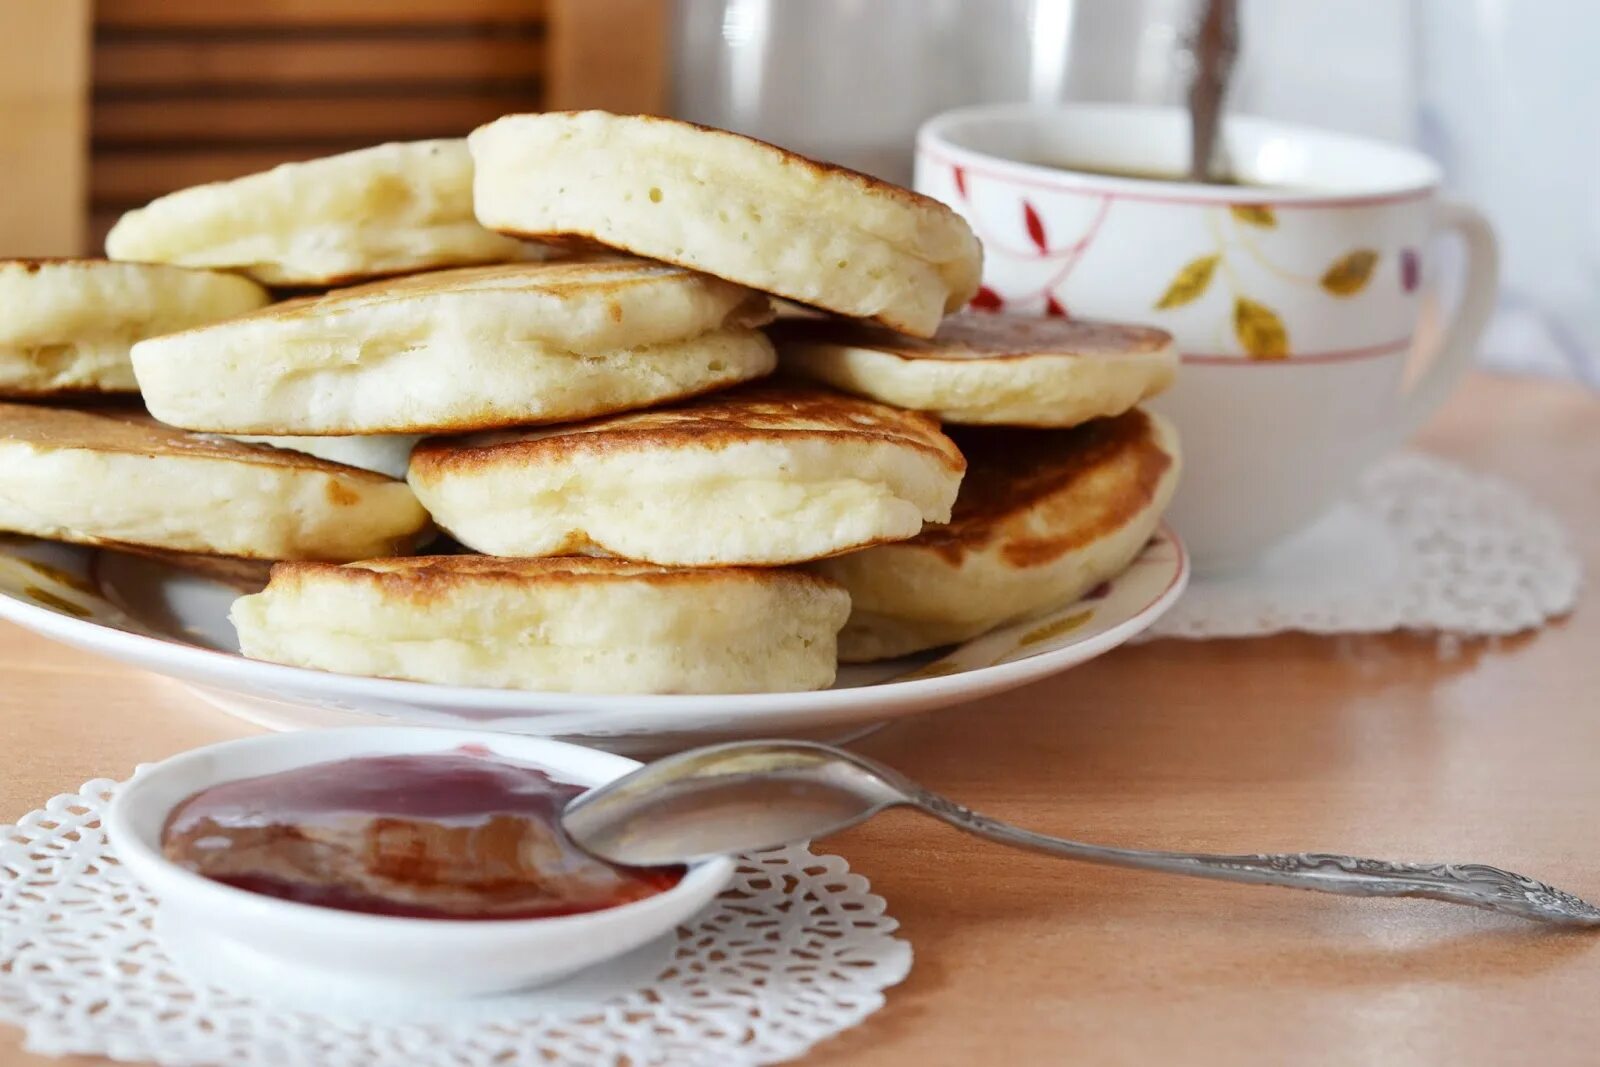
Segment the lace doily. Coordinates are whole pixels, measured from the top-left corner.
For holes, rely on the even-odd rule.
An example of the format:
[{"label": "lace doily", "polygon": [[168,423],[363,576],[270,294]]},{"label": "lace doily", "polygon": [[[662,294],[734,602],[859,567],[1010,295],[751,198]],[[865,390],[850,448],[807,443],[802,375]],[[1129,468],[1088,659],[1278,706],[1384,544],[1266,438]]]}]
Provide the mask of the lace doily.
[{"label": "lace doily", "polygon": [[0,1021],[25,1028],[27,1049],[47,1055],[91,1054],[170,1065],[357,1065],[404,1062],[409,1067],[556,1067],[605,1064],[737,1066],[783,1062],[857,1023],[883,1005],[883,991],[908,974],[912,951],[865,880],[837,856],[817,856],[801,845],[745,858],[730,889],[659,950],[658,964],[620,985],[588,974],[553,988],[473,1007],[470,1016],[380,1021],[297,1011],[210,986],[173,962],[152,934],[154,902],[113,858],[97,821],[117,783],[97,779],[0,830]]},{"label": "lace doily", "polygon": [[1382,461],[1367,473],[1353,498],[1310,529],[1273,551],[1248,572],[1215,577],[1195,576],[1181,600],[1143,636],[1204,638],[1260,635],[1291,630],[1318,633],[1366,633],[1403,629],[1473,636],[1510,634],[1535,627],[1574,608],[1581,579],[1581,566],[1555,518],[1504,483],[1422,454],[1402,453]]}]

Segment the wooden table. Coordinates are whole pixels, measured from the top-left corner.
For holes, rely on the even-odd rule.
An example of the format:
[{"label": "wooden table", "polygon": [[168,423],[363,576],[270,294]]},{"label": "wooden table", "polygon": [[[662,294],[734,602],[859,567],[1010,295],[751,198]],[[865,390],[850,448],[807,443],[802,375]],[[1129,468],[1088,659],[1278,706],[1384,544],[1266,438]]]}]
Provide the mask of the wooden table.
[{"label": "wooden table", "polygon": [[[862,749],[989,813],[1047,831],[1115,843],[1190,850],[1331,850],[1389,857],[1494,861],[1600,898],[1600,600],[1592,591],[1572,618],[1532,635],[1443,652],[1432,638],[1279,638],[1206,643],[1163,642],[1123,649],[1064,676],[990,701],[901,722],[864,741]],[[1081,866],[998,850],[909,816],[895,814],[829,842],[884,894],[917,953],[912,975],[864,1026],[825,1045],[808,1062],[827,1065],[1072,1064],[1582,1064],[1600,1063],[1600,934],[1562,933],[1438,903],[1365,901],[1214,884]],[[93,776],[123,776],[137,762],[247,732],[171,683],[0,628],[0,819],[13,817]],[[1423,436],[1424,448],[1513,480],[1564,517],[1592,575],[1600,573],[1600,400],[1573,387],[1477,376]],[[9,1033],[0,1038],[0,1064],[32,1063]]]}]

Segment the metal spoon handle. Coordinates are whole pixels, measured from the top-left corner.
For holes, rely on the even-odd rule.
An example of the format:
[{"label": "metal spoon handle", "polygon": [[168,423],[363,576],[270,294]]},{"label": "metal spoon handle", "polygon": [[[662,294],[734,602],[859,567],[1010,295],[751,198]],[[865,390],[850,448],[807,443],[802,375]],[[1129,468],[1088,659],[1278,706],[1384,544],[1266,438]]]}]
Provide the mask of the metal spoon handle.
[{"label": "metal spoon handle", "polygon": [[1188,95],[1191,123],[1191,158],[1189,176],[1191,181],[1204,182],[1227,179],[1226,167],[1218,167],[1220,151],[1218,135],[1222,122],[1223,101],[1231,77],[1238,46],[1237,0],[1206,0],[1192,42],[1195,70]]},{"label": "metal spoon handle", "polygon": [[1438,864],[1402,863],[1321,853],[1222,855],[1135,850],[1092,845],[1035,833],[980,815],[940,795],[915,787],[904,792],[916,807],[956,827],[1003,844],[1082,861],[1240,883],[1265,884],[1352,896],[1421,897],[1476,907],[1551,924],[1578,926],[1600,926],[1600,910],[1582,899],[1527,876],[1480,864]]}]

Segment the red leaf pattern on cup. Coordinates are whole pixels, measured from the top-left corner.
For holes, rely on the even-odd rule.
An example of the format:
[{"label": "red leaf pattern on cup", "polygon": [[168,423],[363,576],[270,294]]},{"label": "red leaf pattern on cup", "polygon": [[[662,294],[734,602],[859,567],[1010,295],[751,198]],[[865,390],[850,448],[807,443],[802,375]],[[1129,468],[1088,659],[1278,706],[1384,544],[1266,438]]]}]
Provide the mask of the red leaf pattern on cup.
[{"label": "red leaf pattern on cup", "polygon": [[952,169],[954,184],[959,195],[964,199],[967,197],[967,193],[965,173],[963,168],[959,166],[953,165]]},{"label": "red leaf pattern on cup", "polygon": [[1045,306],[1046,315],[1051,317],[1070,318],[1068,311],[1057,299],[1053,294],[1047,294]]},{"label": "red leaf pattern on cup", "polygon": [[987,311],[1000,311],[1004,305],[1004,301],[1000,295],[986,285],[980,288],[970,302],[970,307],[976,310]]},{"label": "red leaf pattern on cup", "polygon": [[1420,281],[1420,264],[1418,254],[1414,249],[1407,248],[1402,250],[1400,260],[1402,290],[1407,293],[1415,291]]},{"label": "red leaf pattern on cup", "polygon": [[1034,207],[1028,201],[1023,200],[1023,208],[1025,225],[1029,237],[1040,252],[1048,252],[1048,246],[1044,227],[1041,219]]}]

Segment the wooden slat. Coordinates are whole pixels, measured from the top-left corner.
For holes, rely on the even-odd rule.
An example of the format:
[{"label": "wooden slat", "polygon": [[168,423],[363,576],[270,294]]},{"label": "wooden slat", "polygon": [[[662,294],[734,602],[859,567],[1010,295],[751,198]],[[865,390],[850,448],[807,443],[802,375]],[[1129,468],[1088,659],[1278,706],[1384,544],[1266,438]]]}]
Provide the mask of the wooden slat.
[{"label": "wooden slat", "polygon": [[211,28],[277,26],[286,23],[305,25],[403,25],[461,23],[505,23],[535,21],[543,16],[544,0],[242,0],[99,0],[96,6],[96,25],[117,29],[179,28]]},{"label": "wooden slat", "polygon": [[0,255],[78,255],[83,241],[88,81],[89,0],[0,0]]},{"label": "wooden slat", "polygon": [[228,39],[104,40],[96,44],[94,78],[99,92],[127,89],[193,89],[210,86],[246,86],[400,84],[449,81],[478,83],[531,78],[540,71],[544,49],[540,41],[530,37],[483,37],[372,39],[276,39],[234,40]]},{"label": "wooden slat", "polygon": [[93,135],[97,146],[165,142],[255,142],[362,138],[371,141],[464,135],[477,126],[504,114],[535,109],[539,101],[536,92],[450,96],[344,96],[297,98],[291,101],[275,98],[108,99],[97,102],[92,111]]},{"label": "wooden slat", "polygon": [[622,113],[661,113],[668,104],[668,26],[671,13],[669,0],[548,0],[548,77],[546,83],[546,106],[552,110],[596,108]]},{"label": "wooden slat", "polygon": [[238,147],[198,150],[158,151],[132,151],[110,150],[95,153],[91,169],[91,197],[96,206],[115,205],[135,205],[180,188],[243,175],[267,169],[281,162],[314,158],[364,146],[365,142],[352,142],[347,144],[276,147]]},{"label": "wooden slat", "polygon": [[97,208],[89,214],[86,252],[91,255],[103,255],[105,238],[111,228],[126,209],[120,208]]}]

